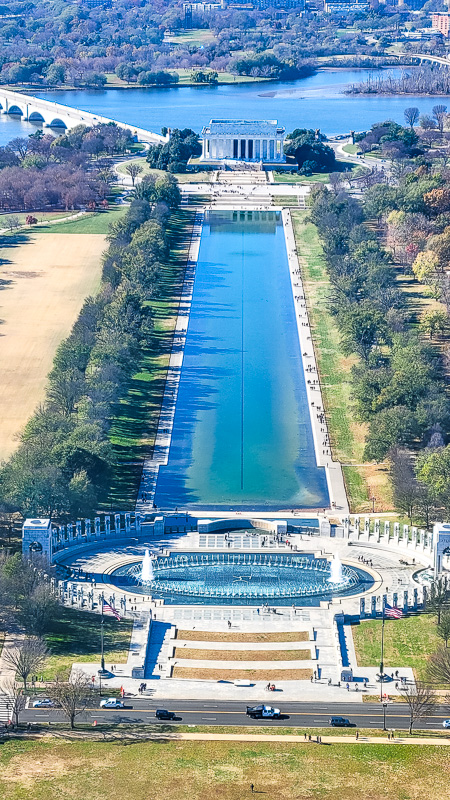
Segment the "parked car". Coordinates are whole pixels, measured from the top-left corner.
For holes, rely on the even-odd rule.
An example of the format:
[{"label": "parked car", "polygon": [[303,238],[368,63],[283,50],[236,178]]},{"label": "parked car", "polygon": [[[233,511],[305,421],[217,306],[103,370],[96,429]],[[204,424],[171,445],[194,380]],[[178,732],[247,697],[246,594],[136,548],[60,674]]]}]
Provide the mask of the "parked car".
[{"label": "parked car", "polygon": [[177,719],[176,713],[175,712],[164,709],[156,709],[155,714],[156,718],[160,720],[173,720]]},{"label": "parked car", "polygon": [[246,714],[253,719],[266,718],[276,719],[280,718],[281,713],[280,709],[265,705],[260,705],[253,707],[246,707]]},{"label": "parked car", "polygon": [[337,716],[335,717],[331,717],[329,722],[330,726],[335,727],[352,727],[352,725],[349,720],[349,719],[343,717],[339,717]]},{"label": "parked car", "polygon": [[32,706],[34,708],[51,708],[55,707],[55,703],[49,698],[40,698],[33,701]]},{"label": "parked car", "polygon": [[122,700],[118,698],[111,697],[105,699],[100,702],[100,707],[108,709],[124,709],[124,704]]},{"label": "parked car", "polygon": [[450,719],[447,719],[443,721],[442,726],[447,729],[450,729]]}]

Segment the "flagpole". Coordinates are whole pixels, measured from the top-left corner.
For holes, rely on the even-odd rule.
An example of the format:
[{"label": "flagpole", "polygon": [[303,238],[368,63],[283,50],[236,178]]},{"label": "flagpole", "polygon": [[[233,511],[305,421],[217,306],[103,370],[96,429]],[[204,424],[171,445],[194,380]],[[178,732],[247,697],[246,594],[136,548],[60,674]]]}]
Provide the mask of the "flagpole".
[{"label": "flagpole", "polygon": [[104,606],[104,597],[102,592],[101,618],[101,670],[103,674],[105,670],[104,653],[104,614],[103,610]]},{"label": "flagpole", "polygon": [[381,645],[381,650],[380,673],[380,700],[382,703],[383,695],[383,685],[384,663],[384,638],[385,616],[385,602],[383,597],[382,604],[382,622]]}]

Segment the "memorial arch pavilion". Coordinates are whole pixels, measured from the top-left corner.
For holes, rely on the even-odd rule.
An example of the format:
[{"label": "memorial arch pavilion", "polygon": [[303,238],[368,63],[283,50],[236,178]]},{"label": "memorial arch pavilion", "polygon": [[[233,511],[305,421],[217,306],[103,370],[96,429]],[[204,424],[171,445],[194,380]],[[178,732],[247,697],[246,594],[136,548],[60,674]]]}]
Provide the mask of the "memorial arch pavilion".
[{"label": "memorial arch pavilion", "polygon": [[284,127],[278,125],[277,120],[263,120],[259,121],[239,120],[226,120],[214,119],[202,129],[202,154],[199,161],[206,166],[230,162],[239,162],[260,164],[263,168],[285,164],[286,159],[283,150],[283,146],[286,133]]}]

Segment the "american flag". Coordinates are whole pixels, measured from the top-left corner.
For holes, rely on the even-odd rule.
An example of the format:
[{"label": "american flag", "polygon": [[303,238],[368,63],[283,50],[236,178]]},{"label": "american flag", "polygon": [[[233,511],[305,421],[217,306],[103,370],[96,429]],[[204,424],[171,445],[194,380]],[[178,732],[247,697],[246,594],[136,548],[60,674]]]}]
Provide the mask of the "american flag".
[{"label": "american flag", "polygon": [[113,616],[118,620],[120,621],[121,619],[120,615],[114,607],[103,599],[103,613],[106,615]]},{"label": "american flag", "polygon": [[400,608],[396,607],[391,607],[390,605],[386,604],[384,609],[384,613],[386,617],[393,619],[398,619],[404,616],[403,612]]}]

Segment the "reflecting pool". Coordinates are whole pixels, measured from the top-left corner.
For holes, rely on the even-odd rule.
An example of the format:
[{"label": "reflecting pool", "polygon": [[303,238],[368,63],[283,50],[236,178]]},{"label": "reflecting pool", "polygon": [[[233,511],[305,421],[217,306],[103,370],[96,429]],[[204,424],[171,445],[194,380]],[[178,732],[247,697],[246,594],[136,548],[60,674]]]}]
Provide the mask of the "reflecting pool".
[{"label": "reflecting pool", "polygon": [[327,507],[329,501],[325,470],[316,463],[281,214],[277,212],[212,212],[207,213],[201,241],[175,415],[168,465],[160,467],[155,498],[158,507],[165,509],[218,510],[241,509],[251,511]]}]

